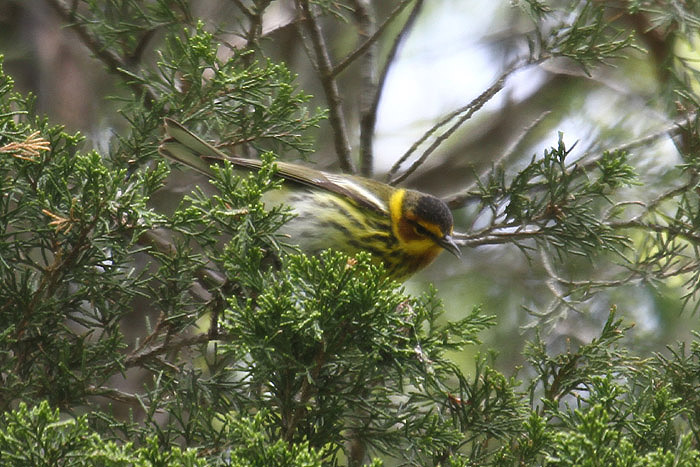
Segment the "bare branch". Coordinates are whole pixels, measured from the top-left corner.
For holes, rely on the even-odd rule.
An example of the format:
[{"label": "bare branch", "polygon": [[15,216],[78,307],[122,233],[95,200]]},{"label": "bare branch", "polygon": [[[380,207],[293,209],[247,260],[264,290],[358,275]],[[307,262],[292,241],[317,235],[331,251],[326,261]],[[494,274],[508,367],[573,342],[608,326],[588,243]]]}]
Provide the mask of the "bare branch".
[{"label": "bare branch", "polygon": [[[616,147],[601,151],[593,157],[587,158],[589,155],[584,155],[581,160],[586,159],[585,161],[576,163],[576,167],[572,170],[585,172],[595,168],[598,163],[605,152],[612,152],[629,151],[635,148],[645,146],[665,137],[671,138],[680,134],[686,130],[682,127],[690,123],[696,117],[692,115],[676,121],[665,127],[655,132],[624,144]],[[453,209],[460,208],[471,202],[478,202],[481,198],[481,194],[476,188],[476,182],[467,188],[455,194],[448,196],[445,200],[449,207]],[[539,123],[539,119],[532,123],[526,130],[530,129],[535,125]],[[533,184],[531,189],[536,189],[539,185]],[[679,186],[678,191],[684,188]],[[488,175],[483,173],[482,177]],[[498,164],[493,165],[495,168]]]},{"label": "bare branch", "polygon": [[518,231],[503,231],[504,227],[493,227],[475,234],[457,233],[453,235],[458,245],[470,247],[508,243],[534,238],[543,235],[543,231],[538,228],[525,229]]},{"label": "bare branch", "polygon": [[[146,86],[142,82],[133,79],[134,73],[130,70],[125,58],[114,52],[105,44],[101,43],[97,37],[89,31],[87,27],[79,21],[75,10],[69,6],[64,0],[46,0],[49,5],[53,8],[66,23],[68,23],[68,27],[76,32],[81,41],[88,47],[95,57],[102,61],[106,66],[109,72],[118,76],[138,95],[145,95],[145,107],[149,108],[152,102],[157,99],[153,91]],[[147,35],[146,40],[151,36]]]},{"label": "bare branch", "polygon": [[[332,71],[332,77],[335,77],[343,72],[350,64],[367,51],[371,47],[375,44],[387,28],[405,7],[414,0],[403,0],[389,15],[387,19],[359,46],[336,65],[335,66]],[[423,0],[418,0],[417,3],[423,3]]]},{"label": "bare branch", "polygon": [[252,20],[252,17],[256,15],[240,0],[231,0],[239,9],[245,16]]},{"label": "bare branch", "polygon": [[[376,113],[372,113],[373,96],[379,92],[377,88],[376,65],[378,45],[376,41],[372,41],[370,46],[366,50],[361,59],[361,80],[362,84],[359,98],[360,126],[360,173],[364,176],[371,176],[373,160],[373,153],[372,146],[374,129],[376,118]],[[375,35],[376,23],[374,14],[371,10],[371,6],[367,0],[353,0],[360,36],[366,44]]]},{"label": "bare branch", "polygon": [[264,0],[256,3],[252,11],[247,9],[244,13],[248,18],[250,22],[249,28],[246,34],[246,48],[250,49],[254,48],[262,36],[263,26],[263,15],[265,11],[270,4],[272,0]]},{"label": "bare branch", "polygon": [[131,353],[124,361],[124,366],[128,368],[129,367],[137,366],[144,362],[162,354],[181,349],[181,348],[199,344],[204,344],[210,340],[210,336],[203,333],[168,341],[155,346],[143,349],[135,353]]},{"label": "bare branch", "polygon": [[[432,127],[407,150],[392,167],[387,176],[390,184],[394,185],[404,180],[423,164],[432,153],[468,119],[494,96],[503,89],[507,78],[515,71],[525,65],[519,65],[511,68],[504,72],[494,83],[475,99],[465,106],[453,112],[441,120]],[[457,119],[451,126],[436,138],[411,166],[400,175],[392,177],[399,169],[402,164],[425,142],[443,127],[447,125],[455,119]]]},{"label": "bare branch", "polygon": [[[399,47],[407,36],[409,31],[413,25],[421,10],[424,3],[423,0],[416,0],[412,10],[398,35],[396,36],[391,48],[388,53],[371,97],[371,103],[368,109],[362,114],[361,121],[361,145],[360,149],[362,168],[366,170],[366,175],[371,174],[371,166],[373,159],[373,140],[375,131],[377,114],[379,105],[389,71],[398,51]],[[396,8],[385,24],[392,18],[397,16],[404,5],[408,5],[408,1]]]},{"label": "bare branch", "polygon": [[476,180],[464,189],[443,199],[453,209],[464,206],[467,200],[471,199],[477,187],[478,181],[488,175],[490,171],[507,161],[515,154],[515,151],[534,128],[540,124],[552,111],[545,111],[523,130],[520,135],[513,143],[491,166],[488,170],[477,176]]},{"label": "bare branch", "polygon": [[[86,395],[104,397],[116,401],[133,405],[142,406],[143,402],[139,395],[122,391],[112,388],[91,385],[85,388]],[[163,410],[159,408],[158,412],[163,412]]]},{"label": "bare branch", "polygon": [[[332,64],[321,28],[316,19],[308,0],[296,0],[296,7],[303,17],[303,24],[308,35],[308,39],[311,43],[314,59],[329,109],[329,122],[333,130],[335,148],[341,169],[348,173],[355,173],[355,168],[352,162],[349,142],[347,134],[347,127],[342,110],[342,102],[336,81],[332,74]],[[302,33],[302,39],[307,39]]]}]

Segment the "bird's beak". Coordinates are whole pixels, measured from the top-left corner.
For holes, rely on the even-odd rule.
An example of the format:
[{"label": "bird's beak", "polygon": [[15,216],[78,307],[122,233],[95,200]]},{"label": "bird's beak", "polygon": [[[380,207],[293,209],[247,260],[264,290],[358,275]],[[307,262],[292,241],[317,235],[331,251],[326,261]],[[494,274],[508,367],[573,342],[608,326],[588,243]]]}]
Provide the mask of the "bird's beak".
[{"label": "bird's beak", "polygon": [[461,257],[461,252],[459,247],[451,236],[452,235],[446,235],[436,241],[439,245],[443,248],[451,253],[457,257]]}]

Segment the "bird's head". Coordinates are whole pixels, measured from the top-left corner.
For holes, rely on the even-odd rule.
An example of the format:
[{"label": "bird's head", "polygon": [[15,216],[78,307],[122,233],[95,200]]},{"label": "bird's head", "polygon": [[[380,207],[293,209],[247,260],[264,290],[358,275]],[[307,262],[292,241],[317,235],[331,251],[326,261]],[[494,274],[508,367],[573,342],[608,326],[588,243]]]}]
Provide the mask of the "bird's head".
[{"label": "bird's head", "polygon": [[403,250],[410,255],[425,258],[426,264],[431,261],[444,249],[458,257],[462,254],[452,237],[453,227],[453,216],[447,205],[439,198],[412,190],[398,189],[391,195],[389,204],[393,231]]}]

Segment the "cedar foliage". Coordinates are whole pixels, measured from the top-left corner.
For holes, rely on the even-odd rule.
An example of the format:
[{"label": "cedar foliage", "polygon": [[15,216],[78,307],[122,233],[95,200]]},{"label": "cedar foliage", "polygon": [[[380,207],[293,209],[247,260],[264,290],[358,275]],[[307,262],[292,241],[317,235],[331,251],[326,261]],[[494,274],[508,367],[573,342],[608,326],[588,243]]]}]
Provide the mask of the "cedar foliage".
[{"label": "cedar foliage", "polygon": [[[529,257],[540,251],[558,295],[550,308],[531,311],[543,325],[523,351],[526,367],[506,372],[496,369],[494,351],[476,352],[480,334],[499,326],[493,311],[468,303],[460,320],[446,315],[436,289],[413,297],[362,254],[351,258],[329,251],[312,258],[295,251],[277,231],[291,215],[285,208],[267,209],[260,196],[278,188],[274,160],[290,152],[312,157],[317,127],[327,124],[340,168],[371,174],[374,125],[383,78],[401,42],[424,7],[420,0],[394,2],[392,9],[357,1],[282,1],[295,16],[292,22],[314,63],[325,105],[316,109],[288,66],[268,52],[276,33],[262,30],[269,1],[231,1],[232,18],[215,28],[199,18],[186,0],[107,0],[102,2],[46,0],[121,86],[111,97],[123,119],[108,147],[91,151],[80,134],[69,132],[34,111],[33,96],[15,91],[13,79],[0,68],[0,463],[4,465],[378,465],[696,465],[700,460],[700,338],[647,356],[628,348],[630,326],[613,305],[594,338],[557,348],[547,333],[570,308],[581,309],[596,293],[644,280],[657,285],[679,277],[684,283],[685,302],[692,308],[698,287],[697,108],[692,64],[672,56],[671,36],[697,34],[698,12],[684,2],[663,10],[654,2],[511,2],[519,21],[528,21],[524,51],[480,97],[449,114],[421,136],[387,177],[396,184],[416,170],[499,91],[514,72],[558,59],[573,60],[586,74],[633,54],[656,38],[669,54],[662,65],[667,103],[682,111],[670,129],[648,138],[575,157],[563,136],[519,167],[497,161],[449,198],[451,206],[484,220],[459,236],[463,246],[513,244]],[[217,169],[211,188],[195,188],[169,213],[151,203],[170,171],[155,153],[165,115],[265,162],[261,171],[244,176],[228,167]],[[630,151],[672,133],[684,163],[673,168],[677,183],[647,199],[624,199],[641,180]],[[370,99],[359,106],[359,155],[350,150],[347,115],[338,96],[339,74],[357,65]],[[592,256],[591,263],[615,261],[617,276],[576,280],[564,277],[562,264],[573,255]],[[345,57],[332,57],[327,44],[329,24],[355,31],[358,46]],[[474,371],[466,372],[454,359],[465,350],[475,353]],[[224,47],[233,30],[240,37],[236,46]],[[135,319],[142,332],[135,335],[127,329]]]}]

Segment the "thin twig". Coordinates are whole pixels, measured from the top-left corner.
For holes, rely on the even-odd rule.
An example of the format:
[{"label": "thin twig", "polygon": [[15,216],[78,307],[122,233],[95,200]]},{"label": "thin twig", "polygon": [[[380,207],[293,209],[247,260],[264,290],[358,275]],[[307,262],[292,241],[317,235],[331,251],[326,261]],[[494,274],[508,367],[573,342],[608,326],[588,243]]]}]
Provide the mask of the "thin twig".
[{"label": "thin twig", "polygon": [[[384,65],[380,71],[379,75],[371,101],[371,105],[367,111],[362,117],[361,124],[361,157],[366,160],[373,161],[373,140],[375,132],[378,109],[390,68],[394,61],[400,46],[404,41],[413,25],[421,10],[424,3],[424,0],[416,0],[413,7],[400,32],[397,34],[385,60]],[[409,2],[405,2],[392,12],[390,17],[385,23],[397,16],[403,8]],[[367,162],[363,160],[363,164],[369,166]]]},{"label": "thin twig", "polygon": [[698,174],[693,174],[686,183],[662,193],[645,205],[645,211],[630,220],[632,222],[639,222],[643,216],[649,213],[662,203],[664,201],[686,192],[696,186],[700,177]]},{"label": "thin twig", "polygon": [[138,395],[117,390],[113,388],[108,388],[91,385],[85,388],[86,395],[104,397],[116,401],[141,406],[143,401]]},{"label": "thin twig", "polygon": [[562,283],[552,267],[550,259],[544,248],[540,247],[539,249],[541,262],[550,279],[546,281],[546,285],[554,297],[554,301],[547,307],[548,309],[545,313],[546,316],[554,312],[560,306],[575,312],[580,313],[580,311],[572,300],[569,300],[572,290],[566,291],[561,290]]},{"label": "thin twig", "polygon": [[309,400],[317,391],[316,385],[319,374],[325,363],[325,352],[321,347],[314,358],[314,365],[310,372],[310,377],[303,378],[302,385],[298,395],[296,407],[293,411],[289,420],[286,420],[286,429],[283,435],[284,439],[289,442],[291,441],[299,422],[307,411],[307,404]]},{"label": "thin twig", "polygon": [[634,228],[659,233],[663,233],[673,237],[678,237],[693,243],[700,245],[700,235],[693,232],[692,230],[692,226],[687,226],[688,228],[684,230],[677,227],[652,223],[647,223],[636,220],[629,220],[627,221],[623,221],[611,222],[609,225],[614,228],[619,229],[630,229]]},{"label": "thin twig", "polygon": [[[403,0],[389,15],[385,21],[359,46],[340,61],[340,63],[336,64],[332,71],[332,77],[336,77],[340,74],[354,61],[359,57],[364,54],[366,50],[375,44],[391,23],[407,5],[411,3],[412,0]],[[418,3],[423,3],[423,0],[418,0]]]},{"label": "thin twig", "polygon": [[[355,168],[352,162],[346,124],[342,109],[342,102],[336,81],[332,74],[333,68],[323,34],[315,15],[312,11],[308,0],[296,0],[296,7],[303,17],[303,23],[311,43],[319,78],[321,82],[329,109],[329,122],[333,130],[334,142],[336,153],[341,169],[348,173],[355,173]],[[302,35],[302,40],[307,38]]]},{"label": "thin twig", "polygon": [[[360,171],[361,175],[369,177],[372,171],[373,161],[373,135],[376,118],[376,113],[372,113],[373,96],[378,93],[377,84],[376,64],[378,48],[378,43],[374,40],[362,56],[360,61],[361,83],[361,89],[359,97],[360,127]],[[372,10],[370,10],[371,6],[367,0],[353,0],[360,38],[366,43],[375,35],[376,23]]]},{"label": "thin twig", "polygon": [[[525,65],[522,64],[512,67],[503,73],[494,83],[475,99],[465,106],[451,113],[433,126],[406,151],[392,167],[387,176],[390,184],[394,185],[404,180],[420,167],[431,154],[468,119],[494,96],[503,89],[507,78],[515,71]],[[437,137],[409,168],[400,175],[393,177],[397,172],[402,164],[425,142],[439,130],[454,120],[457,119],[450,127]]]},{"label": "thin twig", "polygon": [[255,16],[255,14],[245,6],[241,0],[231,0],[239,9],[244,15],[250,19],[254,16]]},{"label": "thin twig", "polygon": [[[163,233],[152,230],[142,233],[136,241],[141,245],[152,247],[162,254],[170,256],[174,254],[177,248],[175,244],[164,237]],[[219,273],[212,268],[207,268],[205,265],[197,269],[196,273],[197,277],[200,282],[209,286],[220,287],[225,283],[226,279]],[[198,290],[193,287],[191,290],[192,295],[204,301],[209,301],[211,297],[207,292]]]},{"label": "thin twig", "polygon": [[483,231],[476,234],[471,234],[455,233],[454,235],[457,244],[461,246],[476,247],[476,246],[500,244],[529,239],[543,235],[543,230],[539,229],[525,229],[515,232],[506,232],[493,230]]},{"label": "thin twig", "polygon": [[150,89],[139,80],[134,79],[134,73],[129,71],[129,67],[124,58],[114,52],[105,44],[100,41],[84,24],[80,22],[75,10],[68,6],[66,2],[62,0],[46,0],[49,5],[58,13],[62,20],[68,23],[68,27],[74,30],[83,43],[87,46],[94,55],[105,64],[109,72],[118,76],[138,95],[145,95],[145,105],[148,109],[157,98],[151,89]]},{"label": "thin twig", "polygon": [[137,366],[144,362],[153,358],[158,355],[194,345],[207,343],[210,339],[208,335],[204,333],[168,341],[146,349],[140,349],[138,352],[129,354],[124,361],[124,366],[128,368],[130,367]]},{"label": "thin twig", "polygon": [[478,182],[496,167],[501,165],[512,157],[517,149],[534,128],[542,122],[552,111],[545,111],[531,123],[523,129],[520,135],[513,143],[491,166],[488,170],[478,175],[472,183],[464,189],[457,193],[448,196],[443,200],[453,209],[463,206],[466,200],[470,199],[477,187]]},{"label": "thin twig", "polygon": [[[258,38],[258,40],[272,36],[279,32],[291,27],[296,27],[302,20],[298,16],[288,21],[279,24],[266,30],[265,27],[271,26],[269,25],[262,24],[263,28]],[[222,41],[221,44],[230,50],[234,51],[245,50],[248,48],[248,42],[246,37],[247,31],[246,34],[241,33],[234,35],[238,38],[244,39],[239,42],[233,41],[235,42]],[[306,49],[308,55],[308,49]]]},{"label": "thin twig", "polygon": [[146,30],[143,35],[139,40],[137,45],[134,49],[132,53],[127,57],[127,62],[133,65],[137,64],[141,61],[150,41],[155,35],[157,29],[153,28],[152,29]]},{"label": "thin twig", "polygon": [[[588,159],[584,162],[577,162],[573,170],[577,172],[585,172],[595,168],[602,157],[604,153],[626,152],[638,147],[644,146],[664,137],[673,138],[684,131],[683,125],[689,124],[696,117],[692,115],[679,120],[655,132],[635,140],[613,148],[602,150],[596,155]],[[467,204],[473,202],[477,202],[481,200],[482,194],[477,190],[473,188],[464,190],[447,198],[446,202],[450,208],[454,209],[462,207]],[[536,183],[531,185],[531,189],[537,189],[545,185]],[[579,160],[586,159],[589,155],[585,154]]]},{"label": "thin twig", "polygon": [[[246,36],[246,49],[253,49],[259,41],[262,35],[263,25],[263,15],[265,11],[270,4],[272,0],[263,0],[265,1],[256,2],[254,9],[249,17],[250,24]],[[252,54],[251,59],[252,61]]]},{"label": "thin twig", "polygon": [[159,315],[157,323],[152,332],[151,332],[143,339],[141,341],[139,346],[131,352],[131,355],[138,354],[145,350],[153,341],[160,336],[162,331],[167,324],[167,317],[165,313],[161,311]]}]

